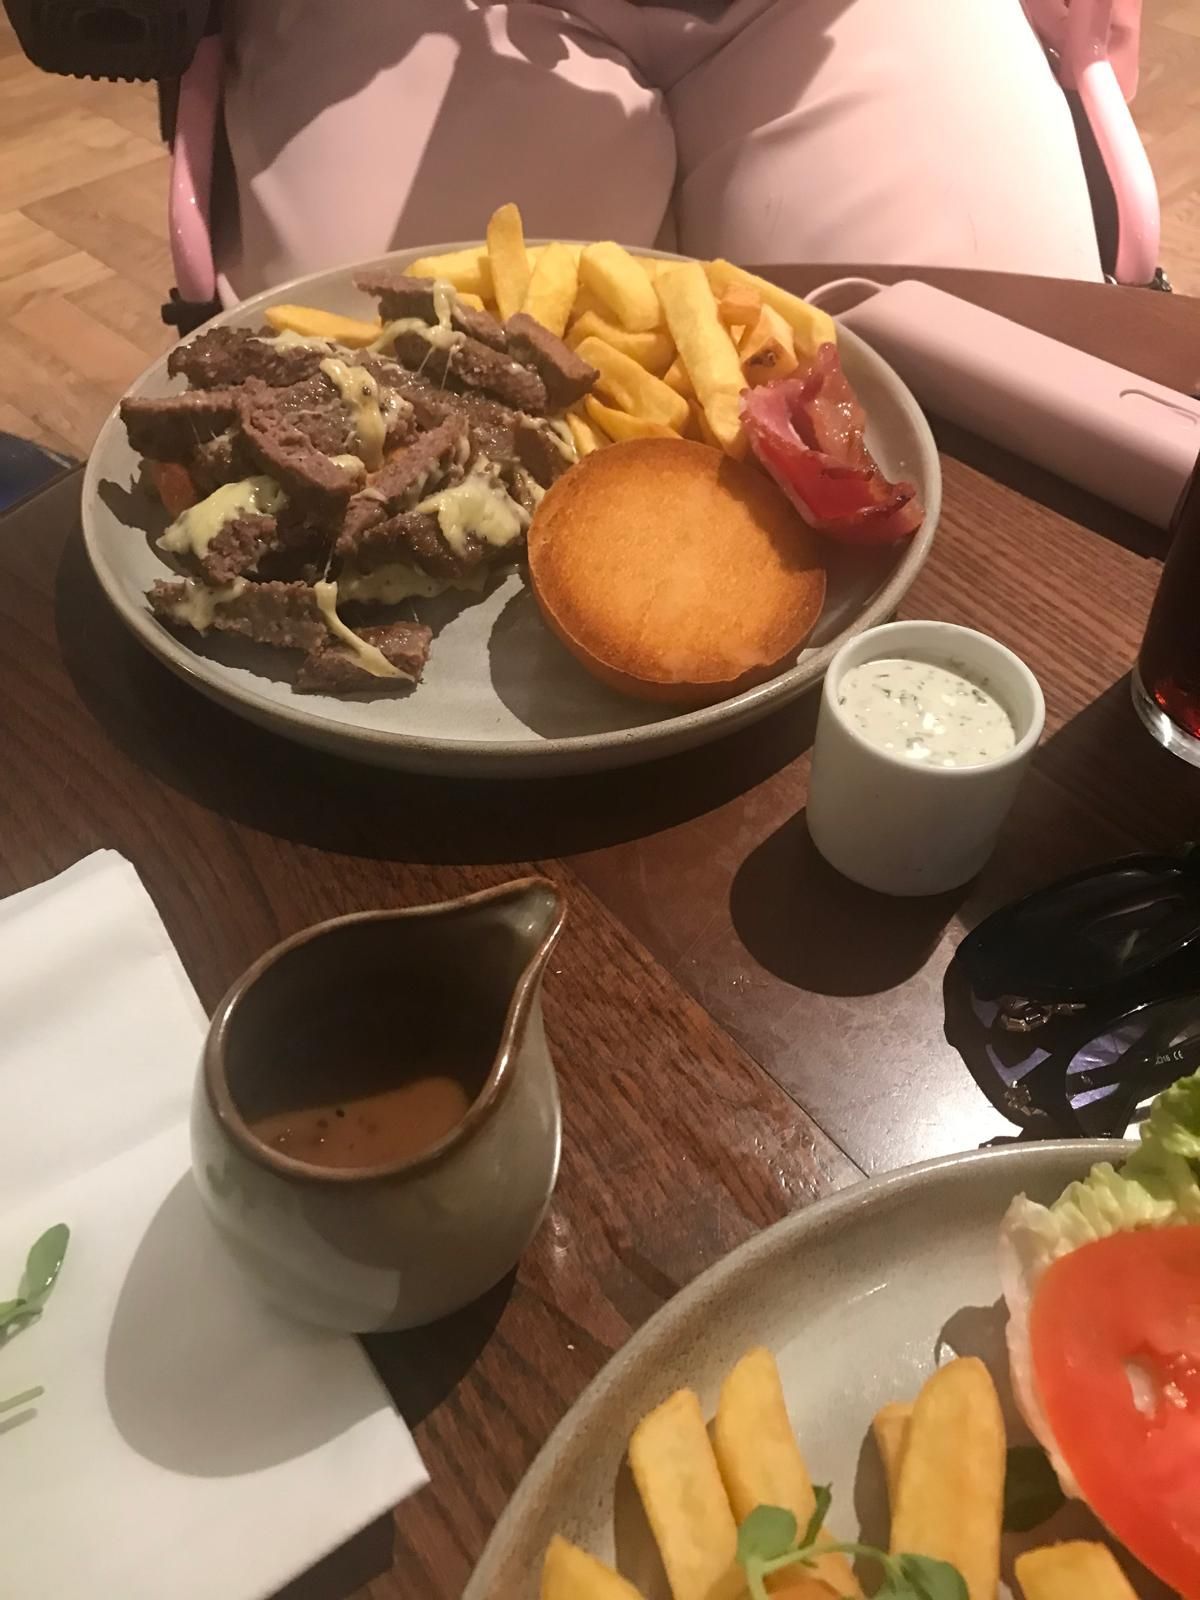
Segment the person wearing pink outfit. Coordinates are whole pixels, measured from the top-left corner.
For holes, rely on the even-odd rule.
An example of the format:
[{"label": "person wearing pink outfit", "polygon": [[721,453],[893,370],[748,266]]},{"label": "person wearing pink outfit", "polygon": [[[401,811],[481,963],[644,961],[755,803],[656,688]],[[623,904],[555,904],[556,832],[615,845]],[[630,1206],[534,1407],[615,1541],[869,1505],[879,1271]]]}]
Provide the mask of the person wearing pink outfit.
[{"label": "person wearing pink outfit", "polygon": [[1020,0],[691,0],[667,6],[608,0],[226,0],[224,111],[237,206],[214,200],[216,251],[223,299],[236,299],[299,274],[413,245],[478,238],[494,206],[515,199],[531,236],[603,237],[762,264],[791,260],[963,266],[1095,279],[1103,275],[1087,187],[1070,111]]}]

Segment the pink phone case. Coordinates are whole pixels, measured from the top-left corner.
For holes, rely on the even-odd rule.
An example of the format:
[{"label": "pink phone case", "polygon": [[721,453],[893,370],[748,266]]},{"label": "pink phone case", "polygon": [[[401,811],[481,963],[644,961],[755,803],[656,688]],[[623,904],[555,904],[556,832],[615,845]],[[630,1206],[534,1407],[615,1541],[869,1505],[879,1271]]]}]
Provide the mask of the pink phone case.
[{"label": "pink phone case", "polygon": [[904,378],[924,407],[1165,529],[1200,450],[1200,401],[1126,371],[925,284],[910,279],[885,288],[862,278],[827,284],[808,297],[839,315],[837,319],[867,340]]}]

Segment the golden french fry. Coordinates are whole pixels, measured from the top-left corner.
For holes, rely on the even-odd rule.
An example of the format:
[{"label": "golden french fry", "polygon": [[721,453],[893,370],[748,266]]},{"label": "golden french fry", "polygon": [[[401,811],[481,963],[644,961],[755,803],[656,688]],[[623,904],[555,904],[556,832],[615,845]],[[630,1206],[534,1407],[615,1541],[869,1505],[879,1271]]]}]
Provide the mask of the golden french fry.
[{"label": "golden french fry", "polygon": [[685,425],[688,414],[688,405],[685,399],[626,355],[594,336],[585,338],[576,346],[577,354],[598,370],[597,389],[621,410],[679,431]]},{"label": "golden french fry", "polygon": [[777,1600],[843,1600],[842,1593],[819,1578],[794,1575],[800,1568],[791,1568],[791,1577],[786,1571],[775,1575],[773,1579],[768,1579],[766,1586]]},{"label": "golden french fry", "polygon": [[710,443],[700,420],[704,414],[696,401],[689,400],[689,418],[682,431],[683,437],[692,439],[698,442]]},{"label": "golden french fry", "polygon": [[753,386],[789,375],[796,370],[799,364],[795,351],[793,330],[773,307],[764,305],[757,321],[746,333],[738,349],[743,373],[748,383]]},{"label": "golden french fry", "polygon": [[763,308],[763,300],[757,290],[743,284],[730,284],[720,295],[717,306],[718,316],[723,325],[732,330],[739,328],[749,328],[757,322]]},{"label": "golden french fry", "polygon": [[405,267],[403,271],[412,276],[441,279],[452,284],[457,290],[470,292],[479,295],[485,300],[493,298],[493,288],[490,262],[486,246],[476,246],[449,253],[418,258]]},{"label": "golden french fry", "polygon": [[580,244],[576,244],[566,241],[552,241],[541,244],[531,244],[527,242],[525,248],[531,271],[548,249],[552,248],[565,250],[569,252],[577,268],[584,246]]},{"label": "golden french fry", "polygon": [[727,454],[740,457],[746,452],[746,441],[738,413],[738,398],[745,385],[736,348],[728,330],[721,324],[704,268],[698,263],[688,263],[659,275],[657,289],[670,331],[712,431]]},{"label": "golden french fry", "polygon": [[353,348],[364,347],[379,337],[381,325],[347,317],[321,309],[297,305],[284,304],[267,307],[263,314],[267,324],[278,332],[292,332],[302,337],[328,339]]},{"label": "golden french fry", "polygon": [[606,321],[610,320],[608,309],[604,302],[580,281],[569,327],[573,328],[582,317],[590,313]]},{"label": "golden french fry", "polygon": [[662,1559],[674,1600],[733,1600],[744,1588],[736,1558],[737,1530],[709,1439],[697,1396],[690,1390],[680,1390],[641,1420],[631,1435],[629,1459],[634,1479]]},{"label": "golden french fry", "polygon": [[655,281],[660,270],[670,264],[662,261],[657,258],[640,255],[635,255],[634,258],[653,283]]},{"label": "golden french fry", "polygon": [[999,1578],[1000,1539],[1006,1458],[1004,1422],[993,1381],[984,1362],[968,1356],[950,1361],[926,1381],[914,1405],[893,1506],[890,1547],[893,1553],[924,1554],[956,1565],[966,1583],[970,1600],[995,1600]]},{"label": "golden french fry", "polygon": [[[792,1428],[776,1363],[769,1350],[761,1347],[746,1353],[727,1376],[720,1391],[713,1433],[713,1447],[729,1501],[739,1524],[759,1505],[779,1506],[792,1512],[803,1531],[816,1507],[811,1478]],[[821,1558],[806,1575],[822,1581],[837,1596],[862,1595],[847,1558],[836,1553]],[[794,1586],[801,1575],[794,1571],[779,1576],[778,1588],[789,1582]]]},{"label": "golden french fry", "polygon": [[569,411],[565,417],[574,441],[577,454],[580,459],[600,448],[609,441],[589,420],[573,411]]},{"label": "golden french fry", "polygon": [[634,1586],[597,1559],[560,1536],[555,1534],[546,1552],[541,1575],[540,1600],[642,1600],[639,1592]]},{"label": "golden french fry", "polygon": [[1025,1600],[1138,1600],[1135,1592],[1108,1546],[1082,1541],[1070,1541],[1026,1552],[1016,1557],[1015,1572]]},{"label": "golden french fry", "polygon": [[823,343],[837,341],[835,323],[827,313],[771,283],[723,259],[717,259],[707,264],[706,271],[715,293],[720,295],[733,284],[755,289],[766,304],[772,306],[793,329],[797,354],[803,360],[811,359]]},{"label": "golden french fry", "polygon": [[487,309],[486,303],[482,296],[470,291],[456,290],[458,300],[464,304],[481,311]]},{"label": "golden french fry", "polygon": [[584,245],[562,241],[551,241],[551,243],[526,245],[526,251],[532,268],[546,251],[552,247],[567,250],[571,255],[577,267],[581,256]]},{"label": "golden french fry", "polygon": [[505,321],[521,309],[530,281],[530,266],[525,247],[522,220],[518,207],[508,202],[493,213],[487,225],[487,248],[493,287],[493,294],[501,321]]},{"label": "golden french fry", "polygon": [[593,395],[588,395],[585,401],[588,418],[614,441],[645,438],[682,438],[680,431],[660,422],[606,406]]},{"label": "golden french fry", "polygon": [[740,416],[738,394],[723,391],[711,397],[704,405],[705,416],[723,452],[736,459],[741,459],[746,455],[748,444]]},{"label": "golden french fry", "polygon": [[680,359],[676,357],[662,376],[665,383],[689,400],[695,398],[695,392],[686,369]]},{"label": "golden french fry", "polygon": [[578,266],[575,256],[566,244],[552,243],[539,253],[531,272],[528,286],[521,309],[561,338],[565,330],[575,300],[578,284]]},{"label": "golden french fry", "polygon": [[655,376],[662,376],[670,366],[675,356],[675,346],[665,327],[634,333],[615,324],[594,312],[587,311],[575,319],[567,342],[575,349],[584,338],[595,337],[626,355]]},{"label": "golden french fry", "polygon": [[877,1412],[872,1422],[872,1431],[885,1473],[889,1505],[895,1507],[900,1470],[907,1441],[907,1433],[913,1410],[912,1402],[889,1402]]},{"label": "golden french fry", "polygon": [[659,325],[662,319],[654,284],[634,257],[621,246],[611,241],[604,241],[585,247],[580,260],[580,279],[604,304],[622,327],[634,332],[651,330]]},{"label": "golden french fry", "polygon": [[690,420],[692,428],[699,439],[710,447],[723,453],[721,442],[714,431],[703,408],[697,400],[692,400],[690,404]]}]

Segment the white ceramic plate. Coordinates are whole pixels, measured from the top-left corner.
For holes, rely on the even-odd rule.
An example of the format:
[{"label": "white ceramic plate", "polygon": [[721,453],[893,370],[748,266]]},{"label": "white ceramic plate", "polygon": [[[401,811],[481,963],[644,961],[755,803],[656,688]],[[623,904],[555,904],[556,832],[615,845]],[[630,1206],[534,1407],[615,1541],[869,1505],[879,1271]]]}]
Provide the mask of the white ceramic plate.
[{"label": "white ceramic plate", "polygon": [[[166,523],[160,506],[137,488],[139,464],[115,410],[105,422],[88,464],[83,491],[83,529],[90,559],[108,599],[142,643],[195,688],[250,719],[307,744],[384,765],[462,775],[527,776],[625,765],[705,742],[760,717],[817,682],[841,640],[888,617],[911,585],[928,553],[940,511],[942,474],[931,432],[913,397],[889,365],[846,329],[839,335],[844,366],[868,413],[867,441],[888,476],[916,481],[927,511],[919,533],[896,549],[854,551],[832,546],[827,607],[810,643],[792,666],[769,682],[713,707],[677,714],[621,697],[591,679],[542,624],[533,598],[516,572],[496,582],[482,597],[449,596],[421,604],[420,615],[437,634],[423,680],[412,692],[361,700],[296,694],[288,681],[289,666],[267,649],[227,637],[176,636],[153,617],[143,595],[153,580],[171,574],[152,542]],[[356,272],[462,246],[437,245],[303,278],[257,296],[207,325],[260,326],[264,307],[275,302],[306,303],[357,316],[374,316],[375,304],[353,287]],[[156,396],[184,387],[167,377],[165,356],[133,385],[130,394]]]},{"label": "white ceramic plate", "polygon": [[[834,1485],[830,1527],[849,1539],[860,1526],[867,1542],[886,1546],[887,1506],[882,1474],[868,1433],[872,1415],[887,1400],[913,1397],[942,1355],[974,1354],[988,1361],[1006,1407],[1010,1444],[1028,1441],[1009,1394],[996,1256],[999,1223],[1012,1197],[1021,1191],[1048,1202],[1096,1161],[1114,1159],[1113,1143],[1080,1141],[1013,1146],[952,1156],[857,1185],[780,1222],[730,1254],[662,1308],[603,1370],[549,1438],[493,1532],[462,1600],[536,1600],[542,1554],[557,1531],[614,1565],[651,1600],[670,1597],[625,1461],[626,1442],[640,1417],[680,1386],[693,1387],[711,1417],[721,1381],[738,1357],[754,1345],[768,1345],[778,1361],[794,1425],[815,1481]],[[1091,1516],[1080,1506],[1068,1506],[1032,1535],[1005,1537],[1005,1572],[1018,1549],[1067,1537],[1101,1537]],[[1130,1564],[1136,1592],[1145,1600],[1170,1593]]]}]

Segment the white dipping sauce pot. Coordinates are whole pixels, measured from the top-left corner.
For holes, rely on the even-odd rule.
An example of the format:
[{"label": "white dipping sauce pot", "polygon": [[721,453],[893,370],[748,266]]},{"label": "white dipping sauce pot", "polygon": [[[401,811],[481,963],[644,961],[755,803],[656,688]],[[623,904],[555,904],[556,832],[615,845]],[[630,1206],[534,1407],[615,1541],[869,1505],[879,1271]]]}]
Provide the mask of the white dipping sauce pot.
[{"label": "white dipping sauce pot", "polygon": [[[1029,668],[1009,649],[982,633],[953,623],[908,620],[870,629],[850,639],[833,658],[826,673],[813,752],[807,818],[811,839],[825,859],[845,876],[873,890],[902,897],[935,894],[963,885],[981,869],[991,852],[1045,724],[1042,690]],[[1014,748],[978,765],[949,767],[930,765],[887,751],[865,739],[838,704],[842,680],[853,667],[882,658],[912,659],[945,667],[976,683],[1001,703],[1013,723]]]}]

